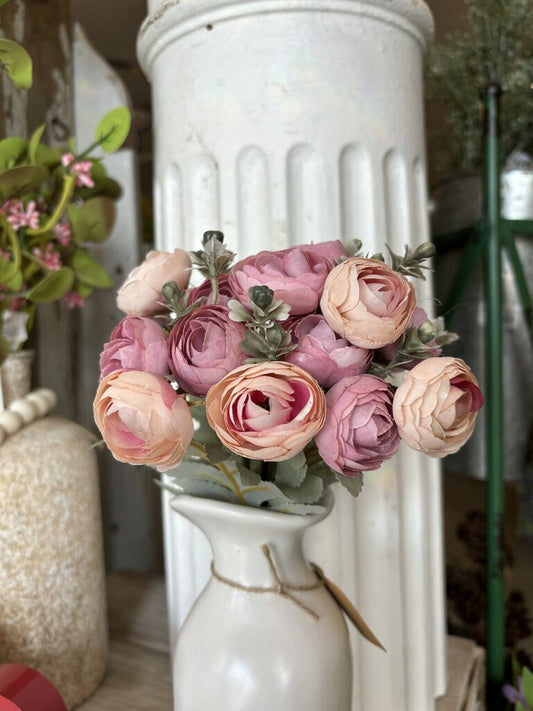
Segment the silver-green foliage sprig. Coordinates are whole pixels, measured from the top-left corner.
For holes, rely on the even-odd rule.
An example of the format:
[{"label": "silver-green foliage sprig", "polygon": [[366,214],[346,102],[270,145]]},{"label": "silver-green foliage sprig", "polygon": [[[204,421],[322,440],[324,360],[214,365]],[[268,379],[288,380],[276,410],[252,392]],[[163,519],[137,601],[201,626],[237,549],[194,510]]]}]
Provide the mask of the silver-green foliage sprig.
[{"label": "silver-green foliage sprig", "polygon": [[193,266],[206,278],[210,280],[212,286],[211,299],[211,303],[216,303],[218,296],[218,277],[228,272],[231,264],[236,256],[225,246],[223,232],[213,230],[204,232],[202,242],[203,246],[202,250],[193,251],[189,252]]},{"label": "silver-green foliage sprig", "polygon": [[[407,245],[405,245],[403,256],[396,254],[386,245],[389,256],[390,265],[393,270],[398,272],[407,277],[419,278],[425,280],[424,271],[432,268],[424,262],[433,257],[435,253],[435,247],[433,243],[429,242],[425,242],[413,249]],[[381,253],[376,253],[370,258],[385,262],[385,259]]]},{"label": "silver-green foliage sprig", "polygon": [[261,362],[267,360],[275,360],[294,349],[290,334],[278,323],[287,319],[290,311],[290,306],[281,300],[274,300],[274,292],[267,286],[255,286],[248,289],[249,305],[248,309],[236,300],[230,300],[227,305],[230,309],[229,318],[234,321],[244,323],[247,329],[241,342],[241,349],[250,356],[245,362],[250,363]]}]

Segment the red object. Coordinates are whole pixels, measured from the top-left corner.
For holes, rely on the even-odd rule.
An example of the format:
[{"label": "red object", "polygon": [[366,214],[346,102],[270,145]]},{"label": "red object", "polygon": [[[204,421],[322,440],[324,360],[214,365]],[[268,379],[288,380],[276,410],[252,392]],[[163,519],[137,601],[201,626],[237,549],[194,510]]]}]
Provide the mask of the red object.
[{"label": "red object", "polygon": [[59,692],[44,676],[34,669],[18,664],[0,665],[0,711],[67,711],[65,704]]}]

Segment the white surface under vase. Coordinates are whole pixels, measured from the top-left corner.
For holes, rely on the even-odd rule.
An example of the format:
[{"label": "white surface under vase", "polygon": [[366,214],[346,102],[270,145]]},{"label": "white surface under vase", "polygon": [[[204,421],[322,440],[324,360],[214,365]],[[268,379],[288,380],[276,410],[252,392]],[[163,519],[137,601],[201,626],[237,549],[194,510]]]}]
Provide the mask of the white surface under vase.
[{"label": "white surface under vase", "polygon": [[214,573],[193,607],[178,635],[174,658],[174,711],[270,711],[277,709],[288,711],[349,711],[351,706],[352,670],[348,632],[341,610],[304,557],[302,542],[305,531],[320,522],[331,509],[333,497],[328,495],[328,510],[323,514],[304,516],[271,512],[261,509],[188,496],[179,496],[172,500],[172,508],[190,520],[205,533],[212,547]]},{"label": "white surface under vase", "polygon": [[[256,251],[336,238],[360,238],[370,254],[387,243],[398,253],[429,238],[423,107],[423,57],[433,32],[432,16],[423,0],[149,0],[149,14],[139,32],[138,53],[141,64],[152,83],[155,150],[155,224],[158,249],[197,249],[204,230],[222,229],[230,246],[241,258]],[[311,557],[331,562],[330,574],[354,600],[389,651],[385,656],[351,634],[354,665],[353,710],[430,711],[446,687],[444,585],[440,464],[404,449],[382,471],[366,475],[364,492],[357,501],[341,490],[324,538],[309,543]],[[205,537],[181,517],[172,516],[164,493],[165,548],[171,640],[175,640],[180,625],[208,577],[210,553]],[[419,285],[418,303],[432,313],[431,279]]]}]

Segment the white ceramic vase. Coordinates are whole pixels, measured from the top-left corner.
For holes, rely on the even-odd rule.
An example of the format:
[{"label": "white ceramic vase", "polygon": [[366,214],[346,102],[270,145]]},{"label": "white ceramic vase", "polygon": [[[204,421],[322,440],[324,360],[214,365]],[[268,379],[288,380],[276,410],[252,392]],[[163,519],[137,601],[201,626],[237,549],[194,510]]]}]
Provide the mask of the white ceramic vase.
[{"label": "white ceramic vase", "polygon": [[[199,527],[206,535],[212,547],[214,572],[189,614],[178,636],[174,659],[174,710],[180,711],[271,711],[276,708],[285,711],[348,711],[351,707],[352,668],[347,628],[340,608],[319,580],[303,553],[302,540],[306,530],[323,519],[331,509],[333,497],[328,495],[328,508],[326,514],[305,516],[285,514],[189,496],[180,496],[172,500],[172,507]],[[279,581],[288,586],[287,590],[263,590],[275,587]]]}]

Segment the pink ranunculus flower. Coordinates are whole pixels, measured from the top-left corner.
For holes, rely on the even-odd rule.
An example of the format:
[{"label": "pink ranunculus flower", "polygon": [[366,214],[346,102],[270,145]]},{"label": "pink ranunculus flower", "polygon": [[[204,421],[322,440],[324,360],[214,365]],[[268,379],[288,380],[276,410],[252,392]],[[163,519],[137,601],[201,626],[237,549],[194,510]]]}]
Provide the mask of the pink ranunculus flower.
[{"label": "pink ranunculus flower", "polygon": [[[274,291],[274,298],[282,300],[291,306],[291,315],[302,315],[315,312],[318,306],[324,283],[328,274],[334,266],[342,247],[341,242],[333,241],[320,245],[301,245],[278,251],[262,251],[239,262],[232,269],[229,279],[230,287],[238,300],[244,305],[248,306],[248,291],[252,286],[265,285]],[[325,255],[330,251],[331,257]]]},{"label": "pink ranunculus flower", "polygon": [[101,379],[116,370],[126,369],[141,370],[163,377],[169,373],[168,358],[168,347],[165,331],[157,322],[150,318],[128,316],[121,320],[111,333],[109,342],[105,343],[103,350],[100,356],[100,367]]},{"label": "pink ranunculus flower", "polygon": [[[210,301],[212,290],[211,280],[207,279],[196,287],[189,290],[188,303],[192,304],[200,298],[204,298],[206,304],[211,302]],[[230,299],[235,297],[229,286],[229,274],[220,274],[217,280],[218,284],[218,297],[216,303],[226,305]]]},{"label": "pink ranunculus flower", "polygon": [[135,465],[144,465],[154,467],[162,473],[180,464],[193,437],[194,427],[189,408],[183,396],[178,395],[166,380],[145,371],[129,370],[113,371],[101,381],[97,390],[93,405],[94,419],[108,448],[117,460]]},{"label": "pink ranunculus flower", "polygon": [[365,374],[342,379],[327,392],[327,411],[325,424],[315,439],[319,454],[330,468],[346,477],[357,477],[361,472],[378,469],[384,461],[393,456],[399,448],[400,438],[392,415],[393,392],[391,386],[376,376]]},{"label": "pink ranunculus flower", "polygon": [[237,367],[241,365],[246,357],[240,346],[245,330],[244,325],[229,320],[227,307],[219,304],[203,305],[178,320],[170,332],[168,343],[169,362],[171,370],[178,384],[188,393],[202,397],[206,394],[209,388]]},{"label": "pink ranunculus flower", "polygon": [[411,370],[405,374],[402,382],[395,393],[393,411],[400,435],[407,445],[432,457],[440,458],[457,451],[468,440],[474,429],[478,410],[483,406],[483,396],[475,376],[463,360],[451,357],[436,357],[421,361]]},{"label": "pink ranunculus flower", "polygon": [[411,283],[404,277],[379,260],[354,257],[341,263],[332,270],[326,280],[320,304],[323,315],[333,330],[353,344],[365,348],[377,349],[397,340],[408,326],[416,304],[415,292]]},{"label": "pink ranunculus flower", "polygon": [[136,316],[150,316],[162,309],[161,304],[165,302],[161,291],[166,282],[175,281],[182,290],[187,286],[190,277],[191,261],[189,256],[184,250],[176,249],[172,253],[161,251],[152,251],[148,253],[144,261],[129,274],[117,293],[117,304],[119,309],[129,315]]},{"label": "pink ranunculus flower", "polygon": [[291,331],[296,348],[285,356],[284,360],[299,366],[311,374],[323,388],[329,388],[342,378],[363,373],[367,370],[372,360],[373,354],[372,350],[360,348],[351,344],[332,330],[323,317],[317,314],[309,315],[298,321]]},{"label": "pink ranunculus flower", "polygon": [[275,361],[241,366],[210,388],[206,397],[206,410],[209,423],[223,444],[234,453],[249,458],[266,461],[283,461],[301,452],[321,428],[325,417],[325,395],[314,378],[298,367],[288,363]]}]

